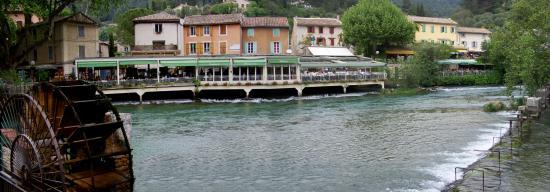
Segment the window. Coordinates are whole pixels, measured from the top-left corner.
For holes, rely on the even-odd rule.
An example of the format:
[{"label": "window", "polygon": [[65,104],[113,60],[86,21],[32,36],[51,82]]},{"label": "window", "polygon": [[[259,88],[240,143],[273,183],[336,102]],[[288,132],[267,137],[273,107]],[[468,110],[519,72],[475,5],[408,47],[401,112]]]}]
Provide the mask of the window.
[{"label": "window", "polygon": [[426,28],[425,24],[422,24],[421,26],[422,32],[426,32]]},{"label": "window", "polygon": [[79,46],[79,58],[85,58],[85,46]]},{"label": "window", "polygon": [[466,41],[462,41],[462,45],[467,46],[467,45]]},{"label": "window", "polygon": [[220,49],[220,54],[226,54],[226,48],[227,50],[226,42],[221,42],[219,43]]},{"label": "window", "polygon": [[220,25],[220,35],[224,35],[227,34],[227,25]]},{"label": "window", "polygon": [[330,27],[329,29],[329,33],[332,34],[334,34],[334,27]]},{"label": "window", "polygon": [[162,24],[155,24],[155,32],[158,34],[162,33]]},{"label": "window", "polygon": [[85,33],[84,26],[78,26],[78,31],[79,37],[85,37]]},{"label": "window", "polygon": [[273,29],[272,30],[273,36],[276,37],[280,35],[280,29],[279,28],[275,28]]},{"label": "window", "polygon": [[197,43],[190,43],[190,50],[189,48],[190,52],[188,53],[192,54],[196,54],[197,53],[196,44]]},{"label": "window", "polygon": [[324,33],[322,25],[321,27],[317,27],[319,28],[318,33],[320,34]]},{"label": "window", "polygon": [[461,37],[465,37],[465,33],[460,33],[461,35]]},{"label": "window", "polygon": [[254,46],[254,42],[248,42],[247,45],[247,49],[246,53],[251,54],[255,53],[254,52],[255,47]]},{"label": "window", "polygon": [[254,29],[253,28],[249,28],[248,30],[247,28],[247,36],[252,37],[254,36]]},{"label": "window", "polygon": [[477,47],[477,44],[474,40],[472,43],[472,47],[475,48]]},{"label": "window", "polygon": [[190,36],[196,36],[196,27],[195,26],[191,26],[190,29],[190,33],[189,31]]},{"label": "window", "polygon": [[454,45],[454,41],[450,41],[450,45]]},{"label": "window", "polygon": [[431,25],[431,33],[435,33],[435,26],[433,25]]},{"label": "window", "polygon": [[203,35],[205,36],[209,36],[210,34],[210,26],[204,26]]},{"label": "window", "polygon": [[314,33],[314,27],[310,26],[307,28],[307,32],[310,33]]},{"label": "window", "polygon": [[447,27],[443,26],[441,28],[441,33],[445,33],[446,32],[446,28]]},{"label": "window", "polygon": [[272,49],[273,50],[272,53],[275,54],[280,54],[280,42],[273,42]]},{"label": "window", "polygon": [[442,44],[445,44],[445,40],[440,40],[441,45]]},{"label": "window", "polygon": [[335,38],[330,38],[330,46],[335,46]]},{"label": "window", "polygon": [[451,27],[451,33],[454,33],[455,31],[455,27]]},{"label": "window", "polygon": [[204,53],[210,53],[210,43],[209,42],[205,42],[203,46],[204,48]]},{"label": "window", "polygon": [[54,59],[54,55],[53,57],[54,54],[54,51],[52,46],[48,46],[48,58],[49,60],[53,60]]},{"label": "window", "polygon": [[129,52],[129,48],[128,47],[124,47],[124,52]]}]

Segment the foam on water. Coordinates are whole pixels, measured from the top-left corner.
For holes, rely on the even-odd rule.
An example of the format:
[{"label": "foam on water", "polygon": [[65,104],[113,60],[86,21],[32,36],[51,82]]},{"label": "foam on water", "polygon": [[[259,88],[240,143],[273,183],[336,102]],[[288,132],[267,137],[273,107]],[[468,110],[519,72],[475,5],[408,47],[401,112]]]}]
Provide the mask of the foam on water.
[{"label": "foam on water", "polygon": [[438,90],[447,91],[445,92],[456,91],[460,91],[477,90],[488,90],[499,89],[503,89],[506,87],[501,86],[499,87],[466,87],[448,88],[438,88]]},{"label": "foam on water", "polygon": [[[446,184],[453,182],[455,178],[454,171],[456,167],[461,167],[465,168],[474,163],[485,155],[487,150],[489,150],[493,145],[493,137],[499,137],[509,129],[509,124],[505,123],[496,123],[484,126],[485,128],[478,130],[481,132],[476,139],[476,140],[469,143],[458,152],[449,152],[447,151],[435,154],[434,155],[440,157],[445,160],[444,163],[436,165],[430,168],[426,168],[422,170],[427,172],[438,178],[438,181],[427,180],[422,183],[426,188],[421,191],[427,191],[440,190],[444,188]],[[500,112],[496,114],[505,117],[514,116],[514,112]],[[461,179],[462,172],[457,172],[457,179]],[[498,143],[498,138],[495,138],[495,143]]]}]

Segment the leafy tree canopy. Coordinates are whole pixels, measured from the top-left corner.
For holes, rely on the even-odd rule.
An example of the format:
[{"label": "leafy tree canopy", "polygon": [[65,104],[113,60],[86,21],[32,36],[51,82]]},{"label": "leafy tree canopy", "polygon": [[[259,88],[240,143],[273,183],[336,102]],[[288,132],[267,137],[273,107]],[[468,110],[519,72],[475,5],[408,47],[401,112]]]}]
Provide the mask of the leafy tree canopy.
[{"label": "leafy tree canopy", "polygon": [[378,48],[384,49],[387,46],[394,44],[406,44],[413,41],[416,27],[413,23],[409,21],[399,8],[398,8],[388,0],[360,0],[359,3],[347,10],[342,17],[343,29],[343,36],[345,44],[353,45],[357,52],[366,55],[373,55]]},{"label": "leafy tree canopy", "polygon": [[415,56],[404,66],[403,84],[408,87],[430,87],[435,85],[437,80],[438,74],[440,71],[440,66],[437,62],[440,60],[449,58],[451,50],[451,47],[448,45],[432,43],[425,42],[414,45]]},{"label": "leafy tree canopy", "polygon": [[153,12],[152,10],[144,8],[134,8],[136,9],[131,9],[124,13],[117,15],[115,21],[117,25],[116,35],[119,41],[123,43],[123,44],[132,45],[134,44],[134,36],[135,38],[134,30],[134,26],[133,19],[138,17],[152,14]]}]

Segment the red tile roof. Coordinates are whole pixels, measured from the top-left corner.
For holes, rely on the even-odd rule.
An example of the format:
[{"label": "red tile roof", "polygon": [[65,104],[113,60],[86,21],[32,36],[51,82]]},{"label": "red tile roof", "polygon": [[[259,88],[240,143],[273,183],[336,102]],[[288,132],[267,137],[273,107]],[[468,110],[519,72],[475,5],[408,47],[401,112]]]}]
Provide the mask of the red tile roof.
[{"label": "red tile roof", "polygon": [[442,18],[430,17],[426,17],[418,16],[408,15],[409,20],[413,21],[414,22],[425,23],[444,24],[456,25],[457,23],[453,20],[449,18]]},{"label": "red tile roof", "polygon": [[340,20],[335,18],[301,18],[295,17],[294,20],[298,26],[325,26],[336,27],[340,27],[342,24]]},{"label": "red tile roof", "polygon": [[490,33],[492,32],[487,29],[483,28],[479,28],[463,27],[458,27],[457,30],[458,32],[469,33],[487,34],[492,34]]},{"label": "red tile roof", "polygon": [[154,14],[140,17],[135,18],[133,21],[137,23],[141,23],[158,22],[180,22],[180,20],[181,18],[175,15],[174,15],[164,12]]},{"label": "red tile roof", "polygon": [[286,17],[245,17],[243,21],[242,26],[245,27],[289,27],[289,25],[288,21]]},{"label": "red tile roof", "polygon": [[221,24],[231,24],[236,23],[240,24],[242,21],[244,16],[241,14],[220,14],[216,15],[197,15],[189,16],[185,17],[184,21],[184,25],[202,25]]}]

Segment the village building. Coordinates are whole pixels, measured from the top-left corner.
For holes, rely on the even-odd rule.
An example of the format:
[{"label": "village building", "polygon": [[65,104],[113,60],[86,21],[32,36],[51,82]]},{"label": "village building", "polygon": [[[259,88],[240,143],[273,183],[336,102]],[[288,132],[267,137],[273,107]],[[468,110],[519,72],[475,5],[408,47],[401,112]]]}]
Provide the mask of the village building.
[{"label": "village building", "polygon": [[415,42],[427,42],[447,44],[452,46],[457,44],[458,39],[457,32],[457,23],[449,18],[423,17],[419,16],[415,16],[409,15],[408,19],[413,22],[417,25],[417,30],[415,34]]},{"label": "village building", "polygon": [[164,12],[140,17],[134,19],[135,41],[135,46],[131,49],[131,55],[182,55],[183,37],[183,20],[177,16]]},{"label": "village building", "polygon": [[281,55],[285,54],[289,48],[289,25],[286,17],[248,17],[243,19],[242,28],[243,51],[242,52],[243,55]]},{"label": "village building", "polygon": [[490,36],[491,32],[487,29],[483,28],[459,27],[458,27],[458,37],[460,44],[464,46],[468,51],[469,52],[481,52],[483,51],[482,46],[483,43],[490,40]]},{"label": "village building", "polygon": [[[26,26],[25,15],[23,11],[7,11],[6,15],[15,23],[18,28],[20,28],[24,26]],[[31,14],[29,20],[30,18],[30,24],[32,24],[40,22],[42,20],[35,14]]]},{"label": "village building", "polygon": [[[98,39],[99,33],[99,24],[89,17],[82,13],[76,13],[69,16],[55,18],[54,23],[53,36],[47,41],[39,46],[25,58],[24,62],[29,64],[27,67],[35,68],[39,70],[43,70],[48,72],[50,77],[60,79],[64,78],[73,73],[75,59],[98,57],[100,52]],[[32,33],[35,34],[42,34],[39,30]],[[47,24],[42,22],[34,24],[36,25]]]},{"label": "village building", "polygon": [[291,40],[291,44],[292,48],[294,54],[301,55],[305,54],[307,47],[313,46],[324,47],[341,47],[340,37],[342,32],[341,24],[342,25],[341,21],[337,18],[304,18],[294,17],[294,22]]},{"label": "village building", "polygon": [[247,0],[223,0],[223,3],[233,3],[237,4],[238,8],[242,10],[245,10],[248,6],[251,3]]},{"label": "village building", "polygon": [[219,15],[195,15],[186,17],[183,24],[184,28],[183,37],[184,35],[184,55],[227,55],[225,54],[233,55],[237,55],[241,54],[242,37],[241,24],[244,16],[241,14],[221,14]]}]

